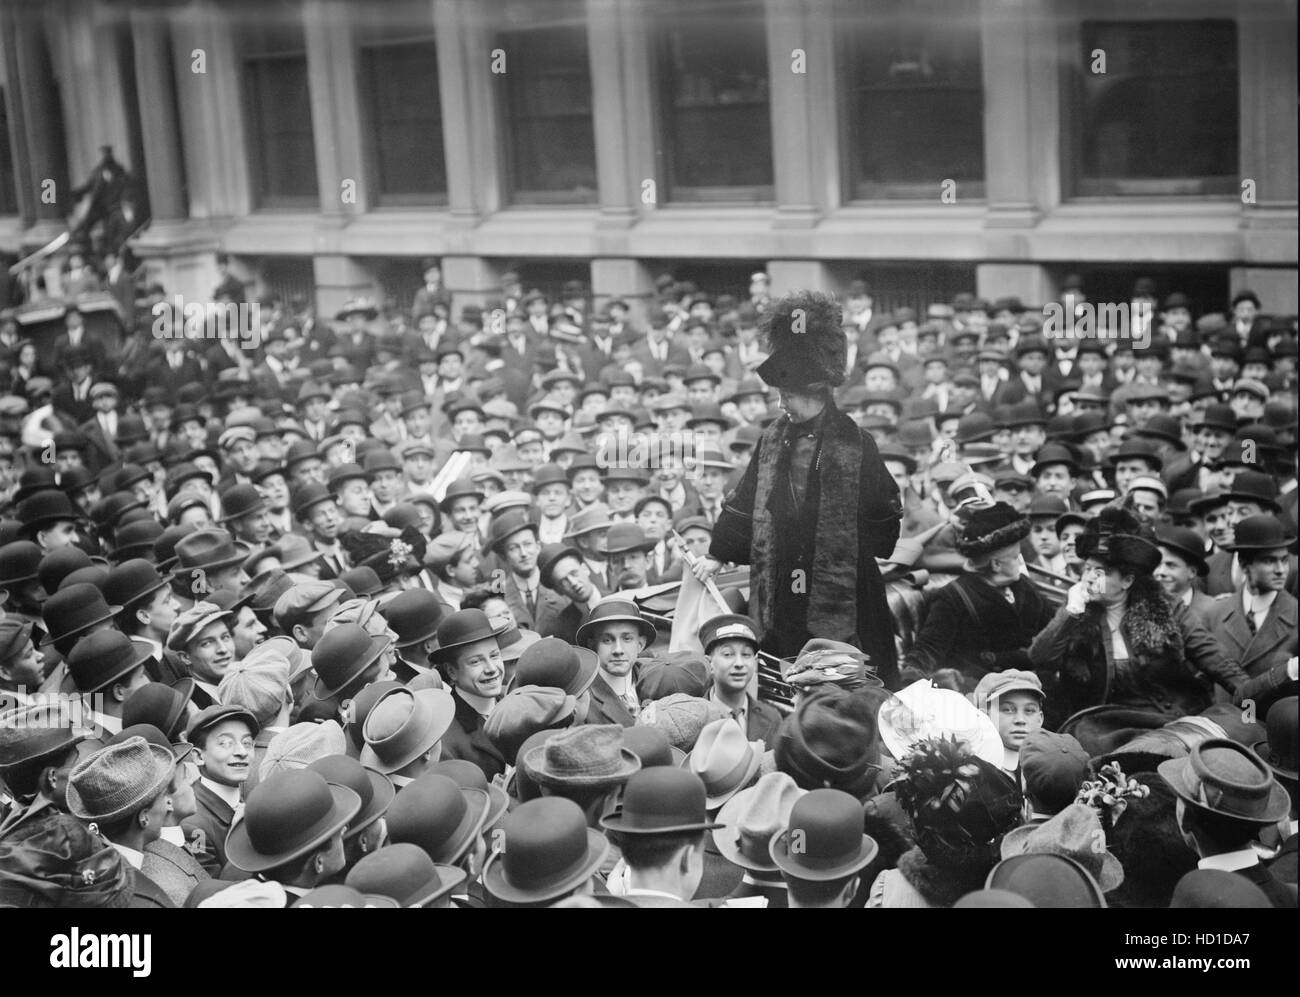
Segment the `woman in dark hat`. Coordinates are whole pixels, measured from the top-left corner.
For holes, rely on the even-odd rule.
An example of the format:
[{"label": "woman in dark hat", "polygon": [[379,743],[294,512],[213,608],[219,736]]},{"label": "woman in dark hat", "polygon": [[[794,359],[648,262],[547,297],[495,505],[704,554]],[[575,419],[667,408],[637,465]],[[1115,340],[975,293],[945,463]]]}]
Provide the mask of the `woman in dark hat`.
[{"label": "woman in dark hat", "polygon": [[847,346],[838,303],[829,295],[802,291],[782,299],[763,317],[772,353],[757,371],[765,382],[779,389],[785,414],[766,429],[739,487],[728,498],[716,526],[710,552],[713,558],[751,565],[751,614],[764,632],[764,649],[782,657],[792,656],[813,636],[850,642],[867,653],[887,686],[897,677],[893,627],[876,558],[889,556],[898,540],[902,508],[897,488],[879,456],[874,440],[836,407],[830,392],[845,381]]},{"label": "woman in dark hat", "polygon": [[915,643],[904,662],[928,675],[943,667],[957,667],[973,683],[989,671],[1030,668],[1028,645],[1051,618],[1051,609],[1026,573],[1020,545],[1029,532],[1031,522],[1003,502],[972,511],[957,541],[957,551],[966,558],[966,572],[934,594]]},{"label": "woman in dark hat", "polygon": [[1225,658],[1217,643],[1188,613],[1186,607],[1170,600],[1152,574],[1163,558],[1150,530],[1124,509],[1105,508],[1076,539],[1076,550],[1084,562],[1083,578],[1070,588],[1066,601],[1030,646],[1029,657],[1035,670],[1056,675],[1060,690],[1052,700],[1060,702],[1065,716],[1090,707],[1108,705],[1158,714],[1169,720],[1199,712],[1211,704],[1210,679],[1232,692],[1247,677],[1236,663]]}]

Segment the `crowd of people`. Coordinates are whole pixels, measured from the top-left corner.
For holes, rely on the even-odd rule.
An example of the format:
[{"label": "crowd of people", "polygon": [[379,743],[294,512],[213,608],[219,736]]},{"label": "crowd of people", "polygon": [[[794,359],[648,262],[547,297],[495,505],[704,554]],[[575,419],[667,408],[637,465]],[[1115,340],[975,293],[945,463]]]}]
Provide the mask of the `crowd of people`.
[{"label": "crowd of people", "polygon": [[[1139,279],[1127,307],[1150,324],[1074,338],[1044,335],[1044,307],[974,297],[883,313],[860,279],[840,301],[811,292],[773,298],[763,272],[739,295],[662,275],[639,327],[630,304],[569,282],[553,301],[512,272],[484,305],[457,305],[433,259],[408,309],[355,298],[330,320],[303,303],[261,298],[256,339],[153,338],[149,318],[166,289],[146,288],[121,341],[91,332],[72,298],[53,342],[24,340],[12,308],[0,322],[0,906],[740,907],[1295,907],[1297,822],[1296,317],[1268,315],[1250,290],[1198,317],[1185,294]],[[225,270],[213,307],[242,304],[246,288]],[[1068,315],[1088,306],[1081,281],[1069,280],[1058,304]],[[100,287],[92,264],[76,259],[75,286]]]}]

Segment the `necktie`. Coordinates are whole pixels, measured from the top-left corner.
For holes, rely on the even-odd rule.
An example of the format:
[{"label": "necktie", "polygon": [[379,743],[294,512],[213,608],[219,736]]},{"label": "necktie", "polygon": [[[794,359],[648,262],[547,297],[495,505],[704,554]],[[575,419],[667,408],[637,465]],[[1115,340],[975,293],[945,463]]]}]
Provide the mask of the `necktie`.
[{"label": "necktie", "polygon": [[1255,614],[1251,609],[1247,609],[1245,615],[1246,622],[1249,630],[1253,637],[1257,632],[1257,626]]},{"label": "necktie", "polygon": [[527,595],[527,604],[531,620],[535,626],[536,623],[537,593],[537,589],[529,589]]}]

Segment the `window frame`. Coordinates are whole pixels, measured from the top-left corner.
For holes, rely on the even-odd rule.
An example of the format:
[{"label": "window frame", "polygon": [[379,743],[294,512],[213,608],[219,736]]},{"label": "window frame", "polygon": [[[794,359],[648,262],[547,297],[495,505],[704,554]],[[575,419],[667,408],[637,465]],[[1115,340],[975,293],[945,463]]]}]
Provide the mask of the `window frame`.
[{"label": "window frame", "polygon": [[[282,41],[270,44],[253,40],[264,30],[255,24],[244,25],[237,31],[236,44],[245,51],[239,56],[238,64],[244,121],[248,140],[246,153],[249,172],[249,195],[254,211],[301,211],[319,208],[321,192],[320,172],[315,143],[315,126],[310,113],[312,95],[310,61],[301,10],[297,9],[293,18],[287,18],[270,26],[269,30],[293,36],[293,47],[284,45]],[[268,176],[266,154],[261,138],[261,105],[257,92],[260,88],[255,81],[255,68],[271,63],[302,60],[308,108],[308,132],[311,136],[311,166],[315,180],[315,193],[286,195],[267,193],[266,186]]]}]

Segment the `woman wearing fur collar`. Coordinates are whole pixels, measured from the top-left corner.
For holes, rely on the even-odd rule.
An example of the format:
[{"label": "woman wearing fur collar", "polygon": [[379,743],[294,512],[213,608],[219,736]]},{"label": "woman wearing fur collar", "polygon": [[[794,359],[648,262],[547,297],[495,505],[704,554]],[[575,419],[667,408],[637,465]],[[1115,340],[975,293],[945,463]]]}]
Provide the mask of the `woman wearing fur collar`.
[{"label": "woman wearing fur collar", "polygon": [[1030,646],[1029,655],[1035,671],[1058,671],[1059,692],[1068,714],[1103,704],[1155,712],[1170,720],[1199,712],[1212,704],[1212,681],[1232,692],[1247,677],[1236,662],[1225,658],[1217,642],[1183,607],[1169,599],[1152,575],[1162,558],[1150,532],[1125,510],[1106,508],[1076,540],[1076,551],[1084,561],[1083,578],[1070,589],[1067,600]]}]

